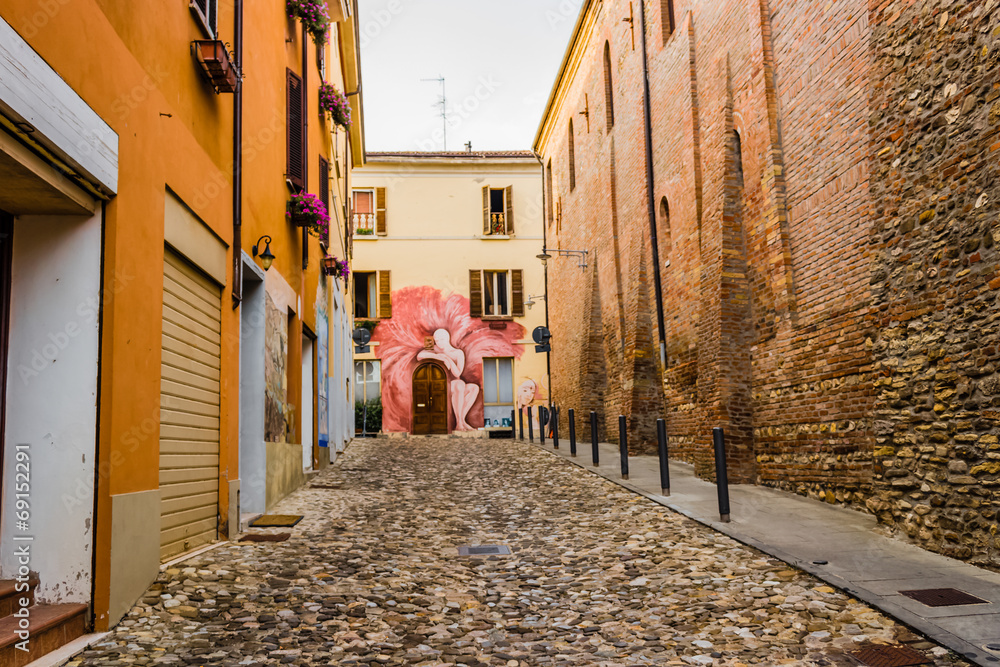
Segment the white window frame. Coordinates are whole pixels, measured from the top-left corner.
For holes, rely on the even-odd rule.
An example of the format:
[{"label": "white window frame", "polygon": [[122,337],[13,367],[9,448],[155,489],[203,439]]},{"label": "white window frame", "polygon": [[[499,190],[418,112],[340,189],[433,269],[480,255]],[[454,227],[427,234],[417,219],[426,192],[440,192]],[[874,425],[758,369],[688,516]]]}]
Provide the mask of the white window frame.
[{"label": "white window frame", "polygon": [[[516,398],[514,391],[514,357],[483,357],[483,380],[484,384],[483,388],[484,410],[489,407],[507,407],[511,410],[515,410]],[[495,371],[494,376],[497,380],[496,395],[499,402],[501,394],[499,385],[500,379],[500,361],[510,361],[510,375],[511,383],[510,388],[511,402],[505,402],[487,403],[485,399],[486,395],[486,368],[487,364],[491,363],[495,364]],[[500,429],[506,430],[506,427],[489,426],[485,428]]]},{"label": "white window frame", "polygon": [[[378,271],[355,271],[353,274],[355,285],[354,295],[356,299],[357,292],[356,283],[359,275],[364,275],[369,276],[368,288],[366,293],[368,304],[367,310],[369,314],[365,317],[356,317],[356,319],[369,320],[375,320],[379,319],[378,314],[379,299],[378,282]],[[371,286],[374,282],[375,287],[373,291]],[[374,302],[371,298],[374,291]]]},{"label": "white window frame", "polygon": [[[484,269],[482,272],[482,284],[483,318],[511,318],[513,297],[511,269]],[[503,273],[506,277],[506,306],[507,312],[503,313],[487,313],[487,296],[488,292],[487,283],[487,274],[492,274],[493,281],[492,286],[494,296],[498,291],[497,276]],[[492,304],[494,309],[499,308],[499,303],[496,299],[497,303]]]},{"label": "white window frame", "polygon": [[[370,239],[377,239],[377,232],[376,228],[377,222],[377,208],[376,193],[374,188],[352,188],[352,198],[351,202],[353,231],[355,238]],[[365,228],[371,230],[371,234],[358,234],[359,227],[358,222],[360,214],[355,211],[355,195],[359,193],[365,193],[370,194],[372,212],[364,215],[370,215],[370,226]]]},{"label": "white window frame", "polygon": [[[190,0],[189,4],[189,8],[207,37],[211,39],[217,39],[218,25],[218,0],[206,0],[210,16],[206,16],[202,11],[195,0]],[[214,25],[211,15],[214,15]]]},{"label": "white window frame", "polygon": [[[381,367],[380,360],[373,359],[367,360],[356,360],[354,369],[355,375],[355,402],[366,402],[374,398],[381,398]],[[378,384],[379,390],[377,396],[368,396],[368,386],[376,384],[373,382],[366,382],[364,364],[374,364],[373,375],[378,375]],[[362,366],[359,379],[358,365]]]},{"label": "white window frame", "polygon": [[[507,192],[506,188],[500,188],[490,187],[490,226],[491,230],[489,236],[507,236],[507,222],[506,218],[508,205],[507,198]],[[502,216],[504,232],[496,234],[492,232],[493,220],[492,216],[498,213]],[[492,204],[492,195],[494,191],[500,191],[502,200],[500,212],[494,212]]]}]

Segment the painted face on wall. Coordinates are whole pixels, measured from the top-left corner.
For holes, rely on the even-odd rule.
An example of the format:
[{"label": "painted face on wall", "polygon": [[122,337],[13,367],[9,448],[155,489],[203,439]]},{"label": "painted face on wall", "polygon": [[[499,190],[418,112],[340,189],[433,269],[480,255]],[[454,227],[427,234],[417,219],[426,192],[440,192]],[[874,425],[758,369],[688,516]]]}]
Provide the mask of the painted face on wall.
[{"label": "painted face on wall", "polygon": [[531,380],[526,380],[519,386],[517,394],[519,407],[524,407],[530,405],[535,398],[537,387],[535,382]]}]

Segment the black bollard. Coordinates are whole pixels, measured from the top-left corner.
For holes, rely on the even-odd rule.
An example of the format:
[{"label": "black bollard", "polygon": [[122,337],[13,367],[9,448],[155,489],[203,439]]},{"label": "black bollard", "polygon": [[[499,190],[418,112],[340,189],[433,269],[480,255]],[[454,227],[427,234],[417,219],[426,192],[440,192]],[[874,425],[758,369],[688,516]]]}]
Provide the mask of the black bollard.
[{"label": "black bollard", "polygon": [[553,429],[552,433],[553,437],[553,446],[555,449],[559,449],[559,408],[555,407],[554,406],[552,416],[552,423]]},{"label": "black bollard", "polygon": [[657,431],[660,471],[661,491],[663,496],[670,496],[669,460],[668,455],[666,425],[664,419],[657,419]]},{"label": "black bollard", "polygon": [[516,422],[515,413],[516,411],[512,409],[511,412],[511,436],[512,440],[516,440],[517,435],[516,428]]},{"label": "black bollard", "polygon": [[724,523],[730,522],[730,506],[726,457],[724,435],[724,430],[718,427],[713,429],[713,437],[715,458],[716,474],[720,519]]},{"label": "black bollard", "polygon": [[619,419],[620,458],[621,456],[621,475],[623,480],[629,480],[629,471],[628,450],[626,416],[620,414]]},{"label": "black bollard", "polygon": [[571,456],[575,457],[577,454],[577,448],[575,426],[575,411],[571,408],[568,413],[569,423],[569,428],[570,450]]},{"label": "black bollard", "polygon": [[592,457],[593,466],[599,466],[599,461],[598,429],[598,417],[596,411],[591,411],[590,415],[591,425]]},{"label": "black bollard", "polygon": [[543,447],[545,443],[545,432],[549,419],[549,410],[543,406],[539,406],[538,411],[540,438],[540,443]]},{"label": "black bollard", "polygon": [[533,432],[532,415],[532,411],[531,406],[527,406],[527,417],[529,438],[529,442],[533,443]]}]

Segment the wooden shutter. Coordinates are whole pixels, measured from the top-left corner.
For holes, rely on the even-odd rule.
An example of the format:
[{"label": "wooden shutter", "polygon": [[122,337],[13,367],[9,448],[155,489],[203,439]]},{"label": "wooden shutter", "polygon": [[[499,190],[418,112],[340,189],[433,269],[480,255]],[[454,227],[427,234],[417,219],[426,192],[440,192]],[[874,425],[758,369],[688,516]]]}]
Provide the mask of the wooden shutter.
[{"label": "wooden shutter", "polygon": [[506,209],[505,213],[506,235],[512,235],[514,231],[513,199],[513,186],[507,186],[505,189],[505,199]]},{"label": "wooden shutter", "polygon": [[484,186],[482,190],[483,192],[483,234],[488,236],[491,232],[490,217],[491,210],[490,209],[490,186]]},{"label": "wooden shutter", "polygon": [[470,270],[470,316],[476,318],[482,317],[483,313],[482,274],[480,270]]},{"label": "wooden shutter", "polygon": [[378,317],[384,319],[392,318],[391,293],[390,271],[378,271],[378,292],[379,296],[378,313]]},{"label": "wooden shutter", "polygon": [[386,196],[387,198],[386,187],[376,188],[376,231],[377,235],[383,236],[387,235],[387,205]]},{"label": "wooden shutter", "polygon": [[523,286],[523,270],[511,270],[512,301],[512,315],[515,317],[524,317],[525,313]]},{"label": "wooden shutter", "polygon": [[[322,155],[319,159],[319,196],[328,213],[330,212],[330,190],[329,186],[330,178],[330,163]],[[329,247],[329,227],[327,233],[319,240]]]},{"label": "wooden shutter", "polygon": [[305,173],[304,141],[303,122],[303,92],[302,79],[289,69],[287,73],[287,148],[286,152],[287,162],[286,171],[287,177],[292,184],[301,189],[305,187],[304,179]]}]

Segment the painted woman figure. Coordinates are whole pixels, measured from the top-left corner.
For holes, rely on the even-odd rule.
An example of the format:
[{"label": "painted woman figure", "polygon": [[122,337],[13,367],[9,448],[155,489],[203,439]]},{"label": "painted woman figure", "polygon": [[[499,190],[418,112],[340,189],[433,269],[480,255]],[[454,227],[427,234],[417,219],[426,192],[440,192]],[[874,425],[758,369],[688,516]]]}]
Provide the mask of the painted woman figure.
[{"label": "painted woman figure", "polygon": [[466,357],[463,351],[454,347],[451,343],[451,335],[446,329],[437,329],[433,335],[435,345],[432,350],[425,350],[418,353],[417,358],[422,361],[430,359],[441,361],[445,366],[451,378],[450,385],[450,394],[456,422],[455,431],[470,431],[475,429],[467,423],[467,417],[479,394],[480,386],[464,382],[461,378],[465,369]]}]

